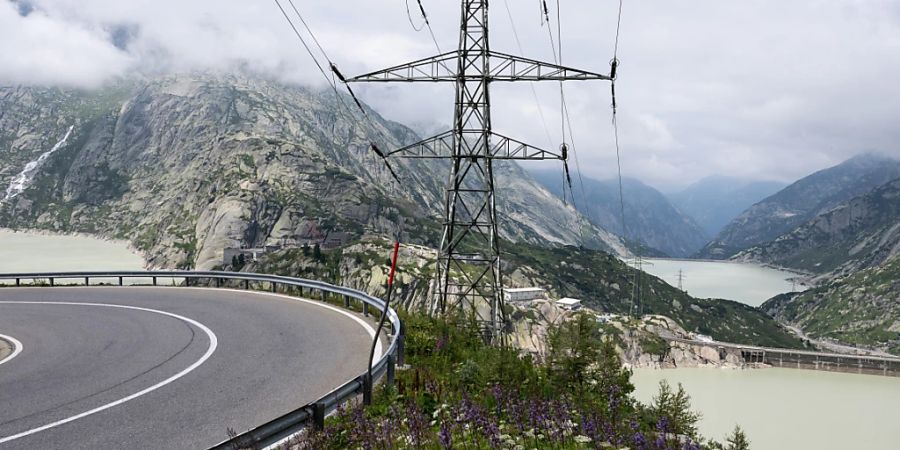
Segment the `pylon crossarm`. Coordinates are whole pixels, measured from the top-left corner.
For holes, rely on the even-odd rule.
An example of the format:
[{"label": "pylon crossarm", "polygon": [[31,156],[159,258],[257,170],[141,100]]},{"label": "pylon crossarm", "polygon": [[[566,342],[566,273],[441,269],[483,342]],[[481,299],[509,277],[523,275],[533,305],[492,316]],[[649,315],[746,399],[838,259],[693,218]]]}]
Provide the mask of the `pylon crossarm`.
[{"label": "pylon crossarm", "polygon": [[492,133],[491,155],[493,159],[502,160],[543,160],[554,159],[565,160],[567,155],[549,151],[535,147],[505,136],[496,133]]},{"label": "pylon crossarm", "polygon": [[[490,133],[490,158],[501,160],[546,160],[551,159],[564,160],[568,157],[562,152],[550,151],[533,146],[497,133]],[[454,148],[456,137],[456,132],[448,131],[412,144],[386,153],[386,157],[400,157],[418,159],[442,159],[454,156]],[[465,145],[460,156],[482,156],[468,149],[479,147],[475,145]],[[463,135],[471,135],[473,142],[483,138],[484,134],[480,132],[468,133],[464,132]],[[466,143],[470,143],[467,138]]]},{"label": "pylon crossarm", "polygon": [[387,157],[397,156],[399,157],[425,159],[448,158],[453,154],[453,148],[455,137],[453,131],[448,131],[407,146],[386,153]]},{"label": "pylon crossarm", "polygon": [[490,55],[490,68],[489,80],[494,81],[556,81],[579,80],[611,80],[611,76],[539,61],[526,58],[492,51]]},{"label": "pylon crossarm", "polygon": [[410,82],[417,82],[421,81],[428,82],[457,81],[457,76],[455,71],[458,66],[459,51],[453,51],[439,55],[377,71],[347,79],[346,82],[395,82],[399,81]]}]

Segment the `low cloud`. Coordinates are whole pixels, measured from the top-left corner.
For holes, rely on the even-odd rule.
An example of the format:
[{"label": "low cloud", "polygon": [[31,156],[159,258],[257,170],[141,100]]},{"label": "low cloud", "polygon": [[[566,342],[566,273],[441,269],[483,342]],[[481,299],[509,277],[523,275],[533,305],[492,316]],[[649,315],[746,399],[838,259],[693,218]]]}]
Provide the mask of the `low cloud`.
[{"label": "low cloud", "polygon": [[[748,2],[701,0],[687,3],[660,1],[625,2],[619,56],[622,62],[617,90],[624,173],[662,188],[673,189],[712,174],[790,181],[868,150],[900,157],[900,84],[900,8],[895,1],[767,0]],[[109,0],[0,0],[0,83],[96,87],[109,80],[136,72],[153,73],[245,67],[296,83],[324,85],[324,81],[273,2],[136,0],[126,2]],[[345,74],[365,72],[437,53],[428,33],[412,31],[403,1],[345,0],[294,0],[328,53]],[[498,131],[544,146],[558,146],[562,139],[558,84],[535,85],[494,86],[494,125]],[[608,82],[567,84],[567,96],[581,168],[589,176],[606,177],[616,174]],[[562,2],[564,64],[605,72],[612,54],[617,1],[573,0]],[[451,122],[453,91],[449,84],[359,86],[360,95],[388,118],[431,130]],[[519,54],[506,11],[508,3],[526,56],[552,61],[552,51],[535,2],[495,0],[492,5],[492,48]],[[442,50],[454,49],[458,36],[459,2],[423,0]]]}]

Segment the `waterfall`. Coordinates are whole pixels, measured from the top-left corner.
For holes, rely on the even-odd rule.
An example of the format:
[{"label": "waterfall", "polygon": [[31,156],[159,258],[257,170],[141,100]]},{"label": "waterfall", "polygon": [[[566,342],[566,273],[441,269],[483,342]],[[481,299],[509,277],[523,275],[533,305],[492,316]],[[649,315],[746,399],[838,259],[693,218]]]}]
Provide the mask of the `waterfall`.
[{"label": "waterfall", "polygon": [[27,163],[23,169],[10,183],[6,190],[5,197],[0,202],[1,203],[7,202],[22,193],[32,181],[37,171],[40,167],[51,155],[65,144],[74,128],[74,126],[70,126],[64,137],[58,142],[48,151],[40,155],[37,159]]}]

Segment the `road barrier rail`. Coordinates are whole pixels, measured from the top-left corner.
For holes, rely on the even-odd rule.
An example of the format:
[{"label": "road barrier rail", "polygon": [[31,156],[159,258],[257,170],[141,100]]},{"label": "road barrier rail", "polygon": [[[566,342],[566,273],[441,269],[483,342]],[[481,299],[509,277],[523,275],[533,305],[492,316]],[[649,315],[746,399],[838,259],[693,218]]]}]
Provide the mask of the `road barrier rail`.
[{"label": "road barrier rail", "polygon": [[[238,282],[245,290],[251,290],[252,283],[269,289],[256,289],[291,295],[295,289],[297,296],[311,298],[318,294],[318,299],[324,302],[331,300],[343,300],[343,308],[351,308],[354,301],[362,305],[362,313],[368,317],[371,307],[382,314],[386,302],[364,292],[319,281],[273,275],[215,271],[110,271],[106,272],[61,272],[0,274],[0,281],[14,282],[15,286],[42,286],[75,285],[91,286],[110,285],[98,282],[102,280],[115,280],[115,285],[126,286],[125,280],[149,281],[149,284],[130,284],[136,286],[165,286],[159,282],[167,279],[180,280],[176,286],[229,287],[228,282]],[[386,351],[373,363],[371,380],[366,371],[316,400],[268,422],[235,436],[211,448],[217,450],[254,448],[265,448],[277,444],[311,425],[317,428],[323,427],[326,415],[342,404],[361,395],[366,399],[371,399],[373,384],[386,376],[386,383],[393,384],[396,364],[403,365],[404,333],[403,325],[395,310],[389,308],[386,313],[390,326],[390,342]]]}]

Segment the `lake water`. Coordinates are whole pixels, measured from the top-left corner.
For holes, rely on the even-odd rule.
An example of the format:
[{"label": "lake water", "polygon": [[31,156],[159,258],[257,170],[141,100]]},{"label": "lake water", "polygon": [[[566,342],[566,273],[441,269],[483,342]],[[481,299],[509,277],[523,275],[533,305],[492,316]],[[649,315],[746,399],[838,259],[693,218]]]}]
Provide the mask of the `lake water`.
[{"label": "lake water", "polygon": [[139,270],[143,270],[144,258],[130,250],[125,242],[110,241],[84,236],[46,235],[0,229],[0,273],[48,272],[59,271]]},{"label": "lake water", "polygon": [[694,409],[703,413],[699,428],[702,435],[722,441],[738,423],[747,433],[752,449],[773,450],[815,449],[819,450],[870,449],[900,449],[900,378],[787,369],[732,370],[724,369],[678,369],[668,370],[636,369],[633,378],[638,400],[649,402],[658,390],[658,382],[664,378],[673,386],[680,382],[691,396]]},{"label": "lake water", "polygon": [[[718,369],[675,369],[667,370],[637,369],[633,378],[638,399],[648,403],[657,392],[659,380],[666,379],[673,386],[680,382],[691,396],[694,409],[703,413],[699,428],[702,435],[722,441],[738,423],[746,431],[754,449],[772,450],[805,449],[835,450],[854,449],[900,449],[900,378],[834,373],[789,369],[732,370]],[[694,297],[731,299],[755,306],[778,294],[790,291],[793,285],[788,279],[794,274],[751,264],[740,263],[651,259],[643,269],[677,287],[679,269],[684,273],[683,287]]]},{"label": "lake water", "polygon": [[643,267],[645,271],[664,280],[674,286],[678,286],[679,270],[683,275],[683,288],[691,295],[698,298],[720,298],[733,300],[757,307],[770,298],[781,293],[792,291],[792,282],[787,279],[796,276],[792,273],[773,269],[753,264],[726,262],[692,261],[665,259],[647,259]]}]

